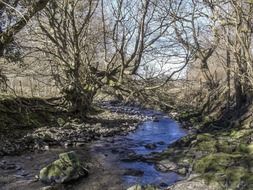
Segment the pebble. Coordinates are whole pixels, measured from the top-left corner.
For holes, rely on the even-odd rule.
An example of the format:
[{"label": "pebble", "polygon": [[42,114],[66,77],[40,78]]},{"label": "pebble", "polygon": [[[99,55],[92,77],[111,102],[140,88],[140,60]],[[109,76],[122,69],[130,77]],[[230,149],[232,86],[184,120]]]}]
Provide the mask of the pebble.
[{"label": "pebble", "polygon": [[48,145],[44,146],[45,151],[46,150],[49,150],[50,149]]}]

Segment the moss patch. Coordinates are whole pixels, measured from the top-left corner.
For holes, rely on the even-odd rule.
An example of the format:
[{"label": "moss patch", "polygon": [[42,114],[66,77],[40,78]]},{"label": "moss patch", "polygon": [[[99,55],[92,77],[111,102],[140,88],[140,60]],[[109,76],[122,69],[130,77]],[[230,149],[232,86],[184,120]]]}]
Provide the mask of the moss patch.
[{"label": "moss patch", "polygon": [[184,166],[187,168],[192,168],[193,173],[200,174],[200,178],[205,180],[209,184],[219,184],[220,189],[243,190],[253,189],[253,152],[252,133],[252,129],[234,129],[231,131],[219,131],[207,133],[201,133],[188,136],[183,138],[177,142],[169,149],[162,154],[162,159],[169,159],[180,166]]},{"label": "moss patch", "polygon": [[223,171],[227,168],[225,167],[230,167],[236,160],[241,158],[241,156],[239,153],[238,155],[232,154],[221,153],[217,153],[215,154],[211,154],[202,158],[199,161],[198,159],[194,165],[194,170],[199,173],[204,173],[212,171],[215,172],[225,172]]},{"label": "moss patch", "polygon": [[81,165],[79,160],[74,151],[66,153],[63,153],[59,155],[59,159],[55,161],[51,164],[44,168],[40,171],[40,179],[42,182],[49,183],[63,183],[68,182],[72,180],[75,180],[88,174],[86,169]]}]

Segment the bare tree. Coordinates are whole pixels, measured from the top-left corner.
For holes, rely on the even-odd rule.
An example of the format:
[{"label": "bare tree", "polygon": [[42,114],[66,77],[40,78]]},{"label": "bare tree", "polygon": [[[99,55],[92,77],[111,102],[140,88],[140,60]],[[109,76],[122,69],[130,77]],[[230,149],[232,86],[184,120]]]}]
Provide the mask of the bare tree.
[{"label": "bare tree", "polygon": [[[0,17],[2,20],[0,24],[0,57],[2,57],[6,46],[12,42],[14,37],[27,23],[35,14],[43,9],[47,4],[50,0],[39,0],[32,2],[34,3],[28,2],[21,2],[20,0],[10,1],[1,0],[0,3]],[[25,10],[21,12],[18,7],[22,5],[20,5],[21,3],[24,7],[25,5]]]},{"label": "bare tree", "polygon": [[211,18],[212,16],[212,9],[203,2],[195,0],[188,2],[191,6],[187,7],[182,12],[186,16],[178,15],[178,21],[174,28],[177,34],[178,42],[182,44],[194,54],[195,60],[200,62],[200,67],[203,75],[209,88],[212,89],[216,88],[217,86],[214,75],[211,71],[208,61],[213,56],[216,49],[219,45],[220,38],[218,38],[216,32],[215,28],[215,24]]},{"label": "bare tree", "polygon": [[[179,63],[180,61],[179,52],[173,51],[177,48],[175,44],[175,36],[171,31],[172,28],[177,19],[175,18],[173,13],[176,13],[180,6],[180,2],[176,1],[167,1],[145,0],[139,1],[119,0],[112,2],[101,0],[102,14],[104,41],[103,45],[104,49],[104,63],[106,66],[106,71],[108,74],[108,83],[125,96],[138,96],[143,95],[143,91],[155,89],[161,87],[169,81],[175,73],[180,71],[185,67],[183,66],[178,70],[169,75],[163,60],[167,59],[166,64],[172,61],[172,57],[177,57]],[[142,73],[149,68],[158,68],[158,64],[160,64],[160,71],[156,72],[156,77],[143,77]],[[184,61],[188,63],[189,59],[187,52]],[[154,83],[153,81],[157,80],[161,80],[161,84]],[[163,80],[158,78],[162,76]]]},{"label": "bare tree", "polygon": [[[229,88],[230,88],[231,72],[233,72],[234,87],[235,91],[236,102],[237,108],[245,107],[243,106],[249,105],[252,100],[252,66],[253,61],[252,48],[252,42],[253,6],[252,2],[248,1],[249,2],[243,1],[226,0],[217,2],[206,1],[210,7],[212,7],[214,17],[218,21],[219,25],[223,28],[223,32],[220,33],[220,35],[225,41],[227,49],[227,79]],[[232,61],[235,63],[233,68],[231,65]]]},{"label": "bare tree", "polygon": [[67,101],[71,103],[72,111],[84,113],[89,109],[94,95],[100,84],[95,81],[99,80],[92,69],[95,63],[94,58],[96,54],[96,38],[92,30],[91,24],[92,18],[99,2],[90,0],[85,1],[81,0],[69,1],[68,0],[63,2],[52,1],[46,9],[42,12],[38,18],[37,29],[34,34],[32,49],[37,53],[38,59],[42,59],[50,63],[56,83]]}]

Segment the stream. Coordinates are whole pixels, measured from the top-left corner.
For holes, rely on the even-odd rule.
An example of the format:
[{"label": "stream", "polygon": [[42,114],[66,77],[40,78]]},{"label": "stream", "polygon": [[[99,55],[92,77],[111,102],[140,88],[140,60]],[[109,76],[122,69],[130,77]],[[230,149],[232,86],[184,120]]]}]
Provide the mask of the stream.
[{"label": "stream", "polygon": [[187,134],[185,130],[182,129],[178,123],[162,113],[146,109],[141,109],[137,107],[126,107],[128,106],[120,107],[113,106],[108,109],[120,112],[125,112],[131,114],[138,114],[146,117],[146,121],[140,124],[136,131],[132,132],[125,136],[119,136],[103,139],[96,142],[91,146],[91,151],[93,155],[101,154],[106,155],[105,162],[110,164],[122,171],[122,177],[125,187],[129,187],[135,184],[145,185],[150,184],[158,186],[161,188],[166,187],[182,179],[182,177],[173,172],[160,172],[155,169],[154,163],[145,161],[153,154],[161,152],[167,149],[170,144],[185,136]]},{"label": "stream", "polygon": [[57,147],[44,152],[32,153],[26,153],[20,156],[5,156],[1,162],[5,163],[5,160],[11,163],[15,163],[16,170],[7,170],[0,174],[4,176],[14,176],[15,178],[8,185],[1,189],[24,189],[28,190],[33,189],[39,189],[44,186],[42,183],[34,181],[34,176],[37,175],[42,166],[44,166],[56,159],[59,153],[69,151],[74,149],[82,160],[91,160],[93,164],[89,177],[80,180],[69,186],[58,189],[93,190],[97,190],[101,189],[116,190],[126,189],[135,184],[141,184],[143,185],[150,184],[158,186],[162,189],[182,179],[181,176],[173,172],[161,172],[156,169],[155,164],[151,161],[146,161],[154,154],[166,150],[169,145],[188,134],[178,123],[162,113],[146,109],[142,109],[137,107],[104,104],[103,107],[114,112],[122,112],[134,115],[137,115],[146,121],[140,123],[138,128],[134,131],[124,136],[101,137],[101,139],[88,144],[84,147],[69,148]]}]

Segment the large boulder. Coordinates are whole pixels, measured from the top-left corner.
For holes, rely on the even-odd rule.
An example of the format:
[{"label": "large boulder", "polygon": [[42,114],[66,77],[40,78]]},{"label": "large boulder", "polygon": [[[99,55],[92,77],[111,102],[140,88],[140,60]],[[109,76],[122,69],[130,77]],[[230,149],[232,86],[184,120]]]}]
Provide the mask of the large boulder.
[{"label": "large boulder", "polygon": [[70,151],[72,152],[63,153],[59,155],[59,159],[50,164],[41,170],[39,176],[40,180],[45,183],[65,183],[74,180],[76,180],[81,177],[89,175],[88,174],[88,170],[83,167],[74,151]]}]

